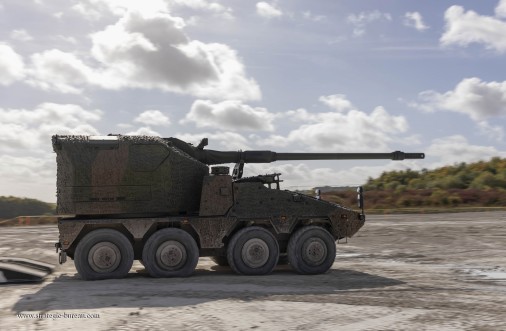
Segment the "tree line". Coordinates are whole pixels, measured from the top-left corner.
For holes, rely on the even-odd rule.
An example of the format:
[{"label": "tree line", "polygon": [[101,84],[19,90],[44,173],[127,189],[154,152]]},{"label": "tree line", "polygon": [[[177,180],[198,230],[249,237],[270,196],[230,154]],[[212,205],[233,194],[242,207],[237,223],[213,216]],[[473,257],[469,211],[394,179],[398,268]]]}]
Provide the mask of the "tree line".
[{"label": "tree line", "polygon": [[463,162],[452,166],[447,166],[431,170],[423,169],[419,171],[410,170],[383,172],[377,179],[369,178],[364,187],[367,190],[392,190],[415,189],[476,189],[480,190],[497,189],[506,189],[506,159],[495,157],[488,161],[483,161],[467,164]]},{"label": "tree line", "polygon": [[[366,206],[371,209],[443,207],[506,207],[506,159],[495,157],[490,160],[466,164],[461,163],[432,170],[423,169],[419,171],[409,170],[384,172],[377,178],[369,178],[364,186]],[[322,194],[324,199],[345,205],[356,204],[356,192],[349,191],[335,191]]]},{"label": "tree line", "polygon": [[10,219],[19,216],[47,215],[53,215],[55,212],[55,205],[37,200],[36,199],[22,198],[10,196],[0,196],[0,219]]}]

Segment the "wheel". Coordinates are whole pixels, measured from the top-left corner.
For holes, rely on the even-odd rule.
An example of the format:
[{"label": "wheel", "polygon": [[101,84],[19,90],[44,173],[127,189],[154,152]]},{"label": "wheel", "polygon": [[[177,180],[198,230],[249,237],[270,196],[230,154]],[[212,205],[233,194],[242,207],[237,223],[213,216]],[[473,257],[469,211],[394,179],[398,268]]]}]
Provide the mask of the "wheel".
[{"label": "wheel", "polygon": [[211,259],[214,262],[219,266],[229,266],[229,264],[226,256],[212,256]]},{"label": "wheel", "polygon": [[142,260],[148,273],[153,277],[183,277],[191,275],[194,271],[199,259],[199,250],[195,241],[191,235],[181,229],[175,228],[166,228],[157,231],[149,238],[144,246],[142,254]]},{"label": "wheel", "polygon": [[77,270],[82,279],[87,280],[93,280],[117,278],[122,278],[126,276],[132,267],[134,257],[134,253],[132,245],[125,235],[116,230],[110,229],[98,229],[89,233],[83,237],[78,244],[74,256],[74,262]]},{"label": "wheel", "polygon": [[291,237],[288,244],[288,260],[293,269],[300,274],[317,274],[324,273],[329,270],[335,260],[336,252],[336,247],[334,239],[330,233],[323,228],[316,226],[306,226],[295,232]]},{"label": "wheel", "polygon": [[229,243],[227,250],[227,259],[230,266],[236,273],[247,275],[260,275],[269,274],[277,264],[279,257],[279,246],[276,239],[271,232],[261,227],[253,226],[244,228],[239,231],[234,235]]}]

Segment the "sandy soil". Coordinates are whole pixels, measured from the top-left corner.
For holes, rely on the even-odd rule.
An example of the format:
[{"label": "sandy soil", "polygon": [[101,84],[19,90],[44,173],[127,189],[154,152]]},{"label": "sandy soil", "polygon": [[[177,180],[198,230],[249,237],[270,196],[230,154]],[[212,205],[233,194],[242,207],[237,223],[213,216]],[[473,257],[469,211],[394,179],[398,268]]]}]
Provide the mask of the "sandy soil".
[{"label": "sandy soil", "polygon": [[[364,228],[347,243],[340,242],[335,264],[327,274],[313,276],[301,276],[292,272],[289,266],[280,266],[269,276],[238,276],[225,267],[219,267],[207,258],[201,258],[195,274],[190,278],[153,279],[146,276],[141,265],[136,262],[127,279],[87,282],[80,280],[71,261],[57,267],[56,272],[41,284],[0,285],[0,330],[60,330],[76,327],[89,330],[130,329],[174,330],[336,330],[340,327],[347,330],[506,330],[506,212],[484,212],[451,214],[370,216]],[[21,256],[57,264],[53,247],[57,234],[56,226],[35,226],[31,227],[0,228],[0,256]],[[22,318],[17,314],[67,314],[63,317]],[[68,318],[68,314],[94,314],[96,318]]]}]

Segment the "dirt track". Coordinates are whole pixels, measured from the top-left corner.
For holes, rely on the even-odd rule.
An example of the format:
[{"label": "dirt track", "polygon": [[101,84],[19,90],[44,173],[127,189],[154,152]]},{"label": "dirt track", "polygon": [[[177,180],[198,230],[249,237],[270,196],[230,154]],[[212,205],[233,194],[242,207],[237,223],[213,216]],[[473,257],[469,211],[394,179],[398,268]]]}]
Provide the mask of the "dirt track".
[{"label": "dirt track", "polygon": [[[80,280],[71,261],[57,269],[44,283],[32,285],[4,285],[0,287],[0,324],[4,330],[56,330],[77,327],[92,330],[124,329],[183,330],[335,330],[497,330],[506,330],[506,212],[450,214],[370,216],[364,228],[346,244],[339,244],[336,262],[327,274],[315,276],[301,276],[292,272],[288,266],[279,266],[272,275],[259,277],[234,275],[228,268],[215,266],[208,258],[202,258],[193,277],[179,279],[154,279],[146,277],[137,261],[128,279],[85,282]],[[0,228],[0,256],[20,256],[56,263],[57,258],[52,245],[58,236],[55,226]],[[99,318],[18,318],[19,313],[99,314]]]}]

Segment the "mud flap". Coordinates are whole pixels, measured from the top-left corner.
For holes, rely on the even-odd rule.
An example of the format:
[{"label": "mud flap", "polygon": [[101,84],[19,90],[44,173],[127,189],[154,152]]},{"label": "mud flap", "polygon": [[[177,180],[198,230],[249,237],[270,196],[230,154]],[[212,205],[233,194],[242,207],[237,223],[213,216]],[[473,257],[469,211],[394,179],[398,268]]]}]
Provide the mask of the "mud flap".
[{"label": "mud flap", "polygon": [[0,257],[0,284],[13,283],[36,282],[42,282],[46,276],[52,273],[54,269],[54,265],[48,264],[43,262],[22,258],[4,257]]}]

